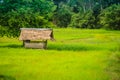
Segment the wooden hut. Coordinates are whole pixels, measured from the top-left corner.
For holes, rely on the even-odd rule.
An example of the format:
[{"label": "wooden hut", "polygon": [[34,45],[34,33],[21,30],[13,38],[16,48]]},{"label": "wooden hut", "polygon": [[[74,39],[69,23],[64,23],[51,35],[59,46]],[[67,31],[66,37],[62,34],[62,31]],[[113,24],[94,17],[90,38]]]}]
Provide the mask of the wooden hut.
[{"label": "wooden hut", "polygon": [[45,49],[47,45],[47,40],[54,40],[53,35],[53,30],[48,28],[21,28],[21,31],[19,39],[20,40],[24,41],[23,42],[24,47],[27,48],[32,48]]}]

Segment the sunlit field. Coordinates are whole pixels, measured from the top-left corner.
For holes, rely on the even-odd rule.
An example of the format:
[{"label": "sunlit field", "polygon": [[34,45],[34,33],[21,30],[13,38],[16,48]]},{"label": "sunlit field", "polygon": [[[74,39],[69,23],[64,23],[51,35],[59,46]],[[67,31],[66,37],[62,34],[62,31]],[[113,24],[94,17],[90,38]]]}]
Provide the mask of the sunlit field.
[{"label": "sunlit field", "polygon": [[26,49],[22,46],[22,42],[21,40],[20,42],[18,38],[13,38],[1,37],[0,40],[0,80],[3,78],[3,79],[12,80],[115,80],[116,76],[118,76],[118,75],[114,73],[113,75],[112,71],[111,66],[113,60],[111,59],[112,57],[115,53],[119,53],[120,49],[120,31],[110,31],[102,30],[76,29],[54,29],[54,35],[55,41],[48,41],[47,49],[46,50],[36,49]]}]

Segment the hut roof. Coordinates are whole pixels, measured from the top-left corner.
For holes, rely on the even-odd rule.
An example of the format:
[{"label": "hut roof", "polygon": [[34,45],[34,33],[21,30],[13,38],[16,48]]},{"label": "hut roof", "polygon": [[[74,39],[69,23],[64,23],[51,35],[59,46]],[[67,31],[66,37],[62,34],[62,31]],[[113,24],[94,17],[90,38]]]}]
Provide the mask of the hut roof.
[{"label": "hut roof", "polygon": [[54,39],[53,36],[53,30],[48,28],[21,28],[21,32],[20,35],[19,40],[53,40]]}]

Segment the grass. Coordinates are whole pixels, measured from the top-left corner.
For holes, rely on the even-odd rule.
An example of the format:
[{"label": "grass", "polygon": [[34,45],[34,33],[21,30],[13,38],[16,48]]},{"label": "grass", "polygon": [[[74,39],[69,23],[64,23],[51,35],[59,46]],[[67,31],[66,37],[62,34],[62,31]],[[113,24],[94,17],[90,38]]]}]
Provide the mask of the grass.
[{"label": "grass", "polygon": [[31,49],[26,49],[21,46],[22,42],[17,39],[12,39],[5,37],[0,38],[0,75],[10,79],[11,80],[15,80],[13,79],[20,80],[112,80],[111,75],[108,70],[109,66],[110,57],[118,48],[120,41],[120,32],[118,31],[95,30],[83,29],[84,30],[79,29],[54,29],[54,36],[56,40],[54,42],[50,41],[48,41],[48,43],[47,50]]}]

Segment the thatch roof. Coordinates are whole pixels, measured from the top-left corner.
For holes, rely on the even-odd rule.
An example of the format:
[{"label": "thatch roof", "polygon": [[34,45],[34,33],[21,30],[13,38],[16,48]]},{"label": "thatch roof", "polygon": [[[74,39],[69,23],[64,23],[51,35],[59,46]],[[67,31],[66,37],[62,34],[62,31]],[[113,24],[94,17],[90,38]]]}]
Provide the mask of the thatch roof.
[{"label": "thatch roof", "polygon": [[21,31],[19,39],[22,40],[53,40],[54,39],[53,36],[53,30],[51,29],[47,29],[41,28],[43,29],[39,28],[21,28]]}]

